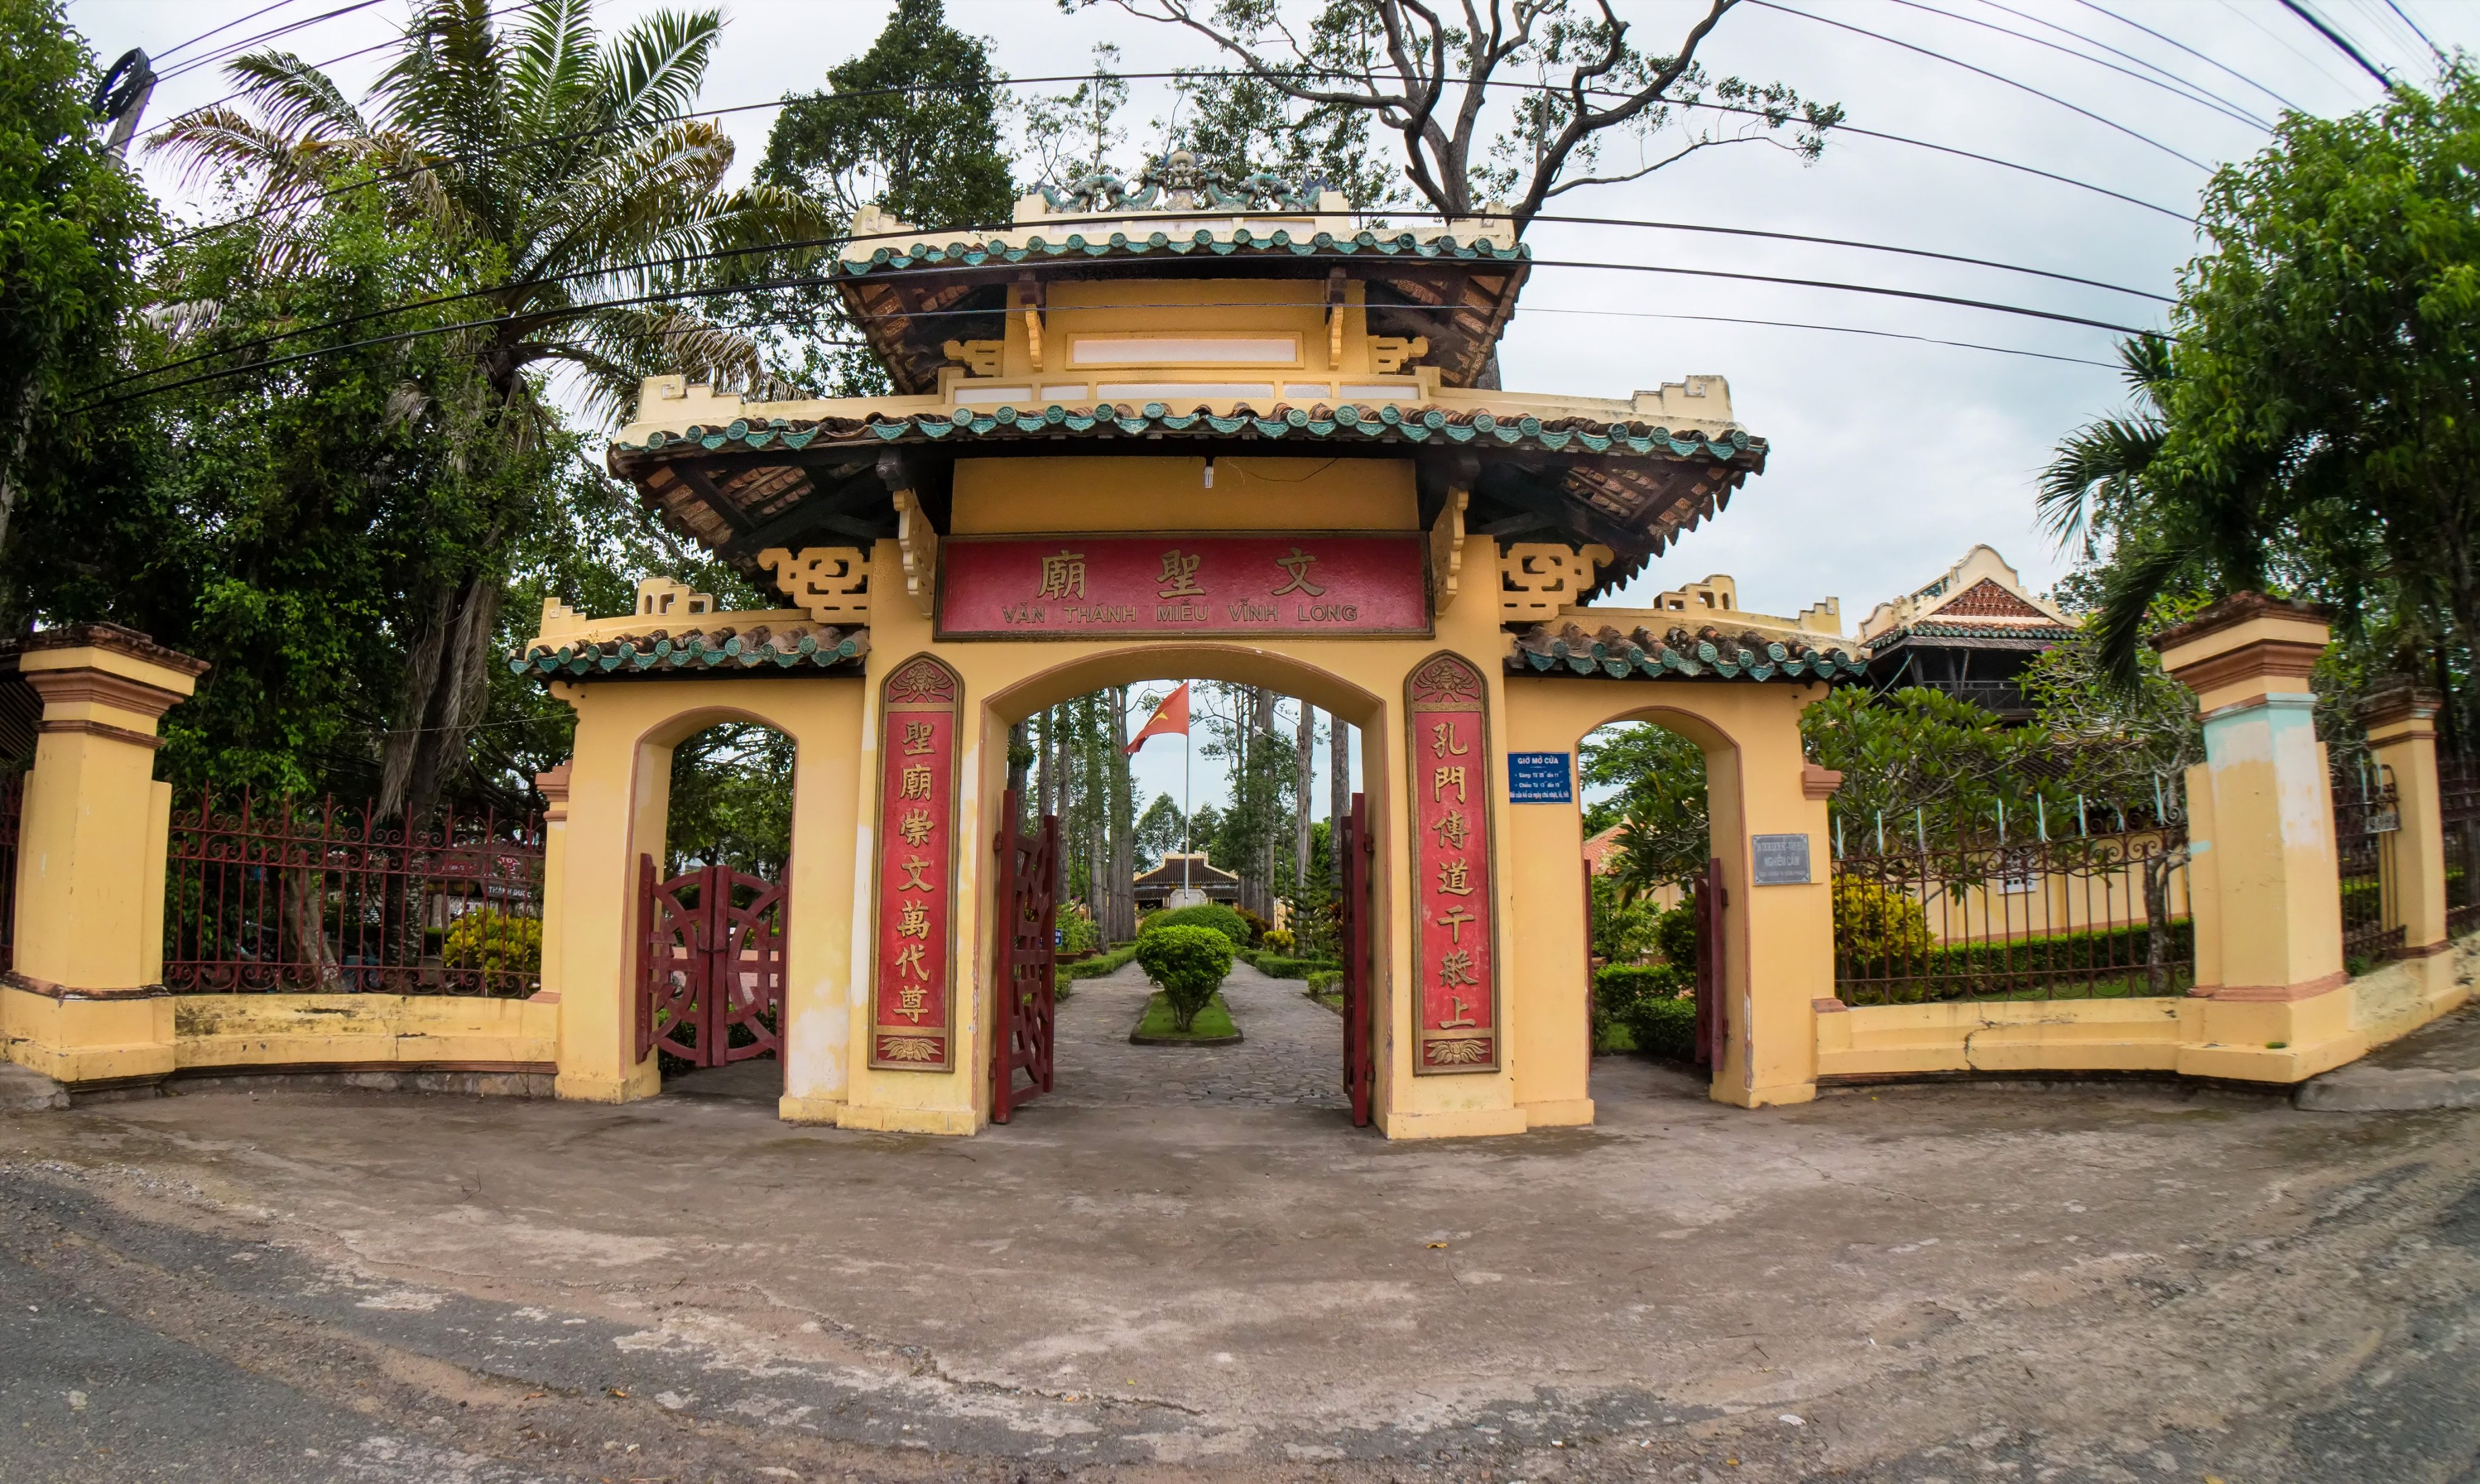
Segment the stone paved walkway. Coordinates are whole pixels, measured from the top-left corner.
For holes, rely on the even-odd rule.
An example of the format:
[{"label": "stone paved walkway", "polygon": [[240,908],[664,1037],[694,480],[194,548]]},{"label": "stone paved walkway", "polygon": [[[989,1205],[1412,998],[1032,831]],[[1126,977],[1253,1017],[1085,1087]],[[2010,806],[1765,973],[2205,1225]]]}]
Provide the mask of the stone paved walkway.
[{"label": "stone paved walkway", "polygon": [[1242,1107],[1343,1109],[1341,1018],[1306,996],[1301,982],[1272,979],[1247,964],[1235,962],[1223,993],[1244,1038],[1241,1044],[1218,1047],[1131,1045],[1127,1038],[1153,989],[1142,968],[1133,962],[1111,975],[1079,982],[1059,1012],[1054,1091],[1034,1107],[1238,1106]]}]

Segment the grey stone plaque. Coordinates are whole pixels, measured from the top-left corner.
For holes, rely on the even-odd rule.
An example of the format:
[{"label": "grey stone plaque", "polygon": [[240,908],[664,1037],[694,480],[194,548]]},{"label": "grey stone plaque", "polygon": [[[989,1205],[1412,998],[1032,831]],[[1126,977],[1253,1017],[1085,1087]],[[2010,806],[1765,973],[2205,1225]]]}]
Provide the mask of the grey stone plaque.
[{"label": "grey stone plaque", "polygon": [[1755,886],[1811,883],[1810,838],[1806,833],[1790,834],[1758,834],[1751,837]]}]

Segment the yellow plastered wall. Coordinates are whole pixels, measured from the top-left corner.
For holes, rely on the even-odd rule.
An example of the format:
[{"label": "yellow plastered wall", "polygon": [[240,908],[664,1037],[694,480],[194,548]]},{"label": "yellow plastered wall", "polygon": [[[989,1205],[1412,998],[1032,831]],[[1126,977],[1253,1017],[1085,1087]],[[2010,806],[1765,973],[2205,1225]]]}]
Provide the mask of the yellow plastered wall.
[{"label": "yellow plastered wall", "polygon": [[860,778],[861,684],[854,676],[792,675],[757,678],[736,677],[563,683],[555,689],[579,713],[567,812],[556,867],[555,928],[546,923],[545,986],[558,994],[558,1096],[614,1102],[652,1094],[660,1088],[655,1060],[635,1057],[633,1004],[640,856],[663,862],[671,749],[696,731],[726,722],[759,722],[785,732],[795,744],[790,866],[787,890],[785,1096],[788,1113],[832,1109],[846,1095],[844,987],[851,977],[849,921]]},{"label": "yellow plastered wall", "polygon": [[[1805,795],[1799,713],[1825,692],[1815,682],[1669,680],[1643,683],[1560,677],[1514,677],[1506,680],[1509,749],[1574,752],[1587,732],[1613,722],[1640,721],[1666,726],[1697,744],[1706,754],[1712,845],[1729,896],[1724,920],[1728,1051],[1712,1083],[1715,1099],[1748,1107],[1808,1100],[1816,1094],[1816,1000],[1834,995],[1826,804]],[[1514,806],[1511,845],[1519,890],[1510,959],[1525,967],[1525,1015],[1517,1022],[1526,1106],[1543,1106],[1545,1122],[1581,1104],[1588,1117],[1587,953],[1579,806]],[[1751,887],[1751,834],[1804,833],[1810,837],[1811,883]]]},{"label": "yellow plastered wall", "polygon": [[[969,836],[958,882],[959,1043],[972,1059],[953,1072],[874,1070],[859,1038],[848,1049],[852,1100],[836,1113],[843,1126],[969,1134],[988,1117],[995,839],[1005,776],[1005,737],[1010,724],[1047,705],[1106,685],[1162,678],[1210,678],[1260,685],[1293,695],[1357,727],[1364,786],[1378,851],[1373,978],[1381,1000],[1377,1121],[1391,1139],[1517,1133],[1529,1125],[1516,1090],[1526,1072],[1518,1026],[1531,1009],[1530,971],[1512,950],[1513,884],[1524,866],[1510,851],[1505,792],[1508,700],[1501,687],[1505,642],[1493,603],[1468,601],[1440,615],[1434,638],[1273,638],[1233,642],[1140,640],[933,643],[930,622],[909,603],[874,604],[866,694],[873,699],[884,677],[918,652],[931,651],[959,671],[968,710],[960,815],[978,824]],[[1506,1064],[1495,1073],[1412,1076],[1410,974],[1408,813],[1393,796],[1402,775],[1404,684],[1417,663],[1443,649],[1466,655],[1488,677],[1502,962],[1501,1011],[1508,1028]],[[1270,492],[1250,517],[1256,528],[1330,528],[1333,523],[1322,494]],[[872,914],[867,901],[854,901],[851,929],[863,973],[852,984],[851,1014],[866,1017]],[[1195,479],[1197,460],[1125,460],[1130,497],[1147,499],[1143,480]],[[1027,528],[1073,531],[1079,504],[1030,511]],[[880,543],[874,555],[877,592],[899,580],[900,557],[893,543]],[[1376,481],[1409,481],[1377,460],[1352,466]],[[1475,537],[1466,560],[1491,561],[1489,538]],[[874,780],[876,761],[865,754],[860,777]],[[877,729],[865,717],[862,746],[869,748]],[[856,854],[865,861],[874,848],[865,836]],[[1586,1031],[1580,1019],[1570,1028],[1580,1046]]]}]

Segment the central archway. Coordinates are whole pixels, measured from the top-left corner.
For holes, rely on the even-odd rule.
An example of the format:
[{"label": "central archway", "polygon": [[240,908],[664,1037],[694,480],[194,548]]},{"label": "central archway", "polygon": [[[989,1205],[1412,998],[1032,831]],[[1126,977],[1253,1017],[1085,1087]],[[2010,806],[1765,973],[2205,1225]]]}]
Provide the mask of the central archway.
[{"label": "central archway", "polygon": [[[1374,815],[1384,793],[1384,750],[1370,743],[1383,733],[1384,703],[1371,691],[1294,654],[1245,645],[1190,643],[1117,647],[1080,652],[1026,675],[986,699],[981,708],[984,768],[980,790],[980,839],[999,839],[1009,828],[1003,813],[1007,785],[1008,733],[1018,723],[1078,697],[1142,680],[1203,680],[1247,685],[1293,699],[1360,731],[1362,781]],[[985,973],[975,990],[984,1012],[977,1017],[985,1026],[1000,1026],[997,975]],[[1385,901],[1375,892],[1363,911],[1373,927],[1370,960],[1383,963]],[[1333,1035],[1330,1076],[1342,1087],[1348,1023],[1338,1015]],[[1058,1065],[1064,1090],[1073,1097],[1077,1062],[1072,1055]],[[1371,993],[1379,994],[1384,977],[1371,975]],[[1005,888],[994,882],[985,896]],[[995,897],[987,909],[998,910]]]}]

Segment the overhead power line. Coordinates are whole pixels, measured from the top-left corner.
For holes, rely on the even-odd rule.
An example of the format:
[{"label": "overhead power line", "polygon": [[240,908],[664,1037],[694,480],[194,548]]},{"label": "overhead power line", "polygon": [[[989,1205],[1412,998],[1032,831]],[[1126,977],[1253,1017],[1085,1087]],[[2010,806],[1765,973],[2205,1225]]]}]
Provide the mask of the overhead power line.
[{"label": "overhead power line", "polygon": [[2445,60],[2445,54],[2428,35],[2408,13],[2396,0],[2385,0],[2386,7],[2402,21],[2436,59],[2441,62]]},{"label": "overhead power line", "polygon": [[2205,53],[2136,20],[2104,7],[2095,0],[2078,0],[2079,4],[2121,24],[2143,33],[2215,68],[2271,97],[2286,110],[2296,113],[2305,111],[2251,75],[2230,67]]},{"label": "overhead power line", "polygon": [[[993,229],[975,224],[800,240],[641,260],[401,302],[255,339],[261,345],[344,328],[399,314],[505,294],[516,291],[641,270],[822,248],[840,249],[857,243],[954,234],[957,238]],[[1558,224],[1591,225],[1784,241],[1880,252],[2045,278],[2169,304],[2176,301],[2164,294],[2062,272],[1935,250],[1783,231],[1640,218],[1545,214],[1534,219]],[[176,360],[93,389],[99,391],[211,360],[229,351],[220,349]],[[1047,224],[1062,227],[1125,221],[1126,213],[1046,218]],[[1435,212],[1356,213],[1357,215],[1441,217]],[[1481,214],[1479,219],[1511,220],[1505,214]]]},{"label": "overhead power line", "polygon": [[1795,16],[1874,39],[1965,70],[2040,98],[2146,144],[2205,171],[2212,167],[2145,134],[2030,85],[1923,46],[1841,21],[1778,4],[1773,0],[1744,0],[1746,4]]},{"label": "overhead power line", "polygon": [[2195,92],[2133,69],[1997,23],[1952,13],[1916,0],[1889,0],[1893,4],[1986,30],[2032,44],[2111,70],[2142,84],[2204,107],[2260,131],[2270,126],[2265,122],[2215,98],[2201,97]]},{"label": "overhead power line", "polygon": [[232,29],[291,4],[295,0],[272,0],[272,2],[168,48],[153,60],[166,64],[180,52]]},{"label": "overhead power line", "polygon": [[318,14],[303,17],[248,38],[226,44],[213,51],[173,67],[163,73],[160,80],[168,81],[227,59],[249,48],[378,4],[381,0],[355,0],[349,3]]},{"label": "overhead power line", "polygon": [[2279,0],[2283,7],[2315,30],[2328,41],[2351,59],[2383,88],[2390,90],[2394,81],[2338,30],[2313,12],[2301,0]]},{"label": "overhead power line", "polygon": [[[571,305],[534,313],[493,316],[381,335],[227,368],[84,404],[80,410],[96,410],[232,376],[276,369],[348,351],[523,322],[538,326],[555,323],[599,310],[832,285],[832,279],[812,274],[797,274],[745,283],[665,290]],[[1790,276],[1661,265],[1536,259],[1532,266],[1710,278],[1810,288],[1975,309],[2131,335],[2159,334],[2157,330],[2081,316],[1922,291]],[[892,312],[865,318],[917,320],[989,314],[986,309]],[[1311,253],[1293,262],[1366,263],[1356,255]],[[142,377],[133,377],[92,389],[101,392]]]},{"label": "overhead power line", "polygon": [[2154,74],[2179,90],[2243,114],[2260,128],[2270,128],[2270,121],[2260,118],[2253,108],[2207,87],[2146,57],[2108,43],[2099,38],[1996,0],[1979,0],[1982,5],[2120,58]]}]

